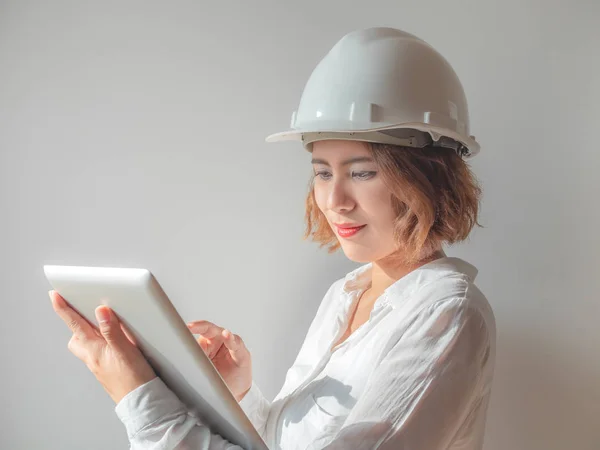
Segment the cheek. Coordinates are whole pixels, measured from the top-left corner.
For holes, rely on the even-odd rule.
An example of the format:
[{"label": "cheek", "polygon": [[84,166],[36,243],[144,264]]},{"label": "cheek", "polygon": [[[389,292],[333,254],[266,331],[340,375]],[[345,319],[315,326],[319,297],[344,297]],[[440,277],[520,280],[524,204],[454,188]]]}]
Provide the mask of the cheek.
[{"label": "cheek", "polygon": [[324,189],[320,188],[316,185],[313,189],[315,201],[318,208],[321,212],[325,212],[326,200],[326,194],[324,191]]},{"label": "cheek", "polygon": [[372,226],[373,231],[382,239],[389,235],[393,235],[394,225],[396,214],[393,207],[391,193],[386,189],[380,189],[371,191],[362,204],[364,205],[363,210],[367,219]]},{"label": "cheek", "polygon": [[391,194],[388,189],[383,186],[373,186],[373,187],[363,192],[361,196],[361,205],[363,206],[363,210],[378,223],[385,222],[389,222],[394,216]]}]

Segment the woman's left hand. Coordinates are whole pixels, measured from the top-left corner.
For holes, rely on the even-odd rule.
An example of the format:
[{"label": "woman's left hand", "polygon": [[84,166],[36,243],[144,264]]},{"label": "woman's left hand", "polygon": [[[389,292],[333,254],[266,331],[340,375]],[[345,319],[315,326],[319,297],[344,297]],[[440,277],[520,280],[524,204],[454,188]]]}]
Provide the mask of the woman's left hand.
[{"label": "woman's left hand", "polygon": [[73,334],[68,344],[68,349],[87,365],[88,369],[93,373],[116,404],[128,393],[156,377],[155,373],[141,352],[125,333],[118,318],[108,306],[99,306],[95,311],[99,326],[98,330],[72,308],[67,303],[56,291],[49,291],[50,296],[54,310],[70,328]]}]

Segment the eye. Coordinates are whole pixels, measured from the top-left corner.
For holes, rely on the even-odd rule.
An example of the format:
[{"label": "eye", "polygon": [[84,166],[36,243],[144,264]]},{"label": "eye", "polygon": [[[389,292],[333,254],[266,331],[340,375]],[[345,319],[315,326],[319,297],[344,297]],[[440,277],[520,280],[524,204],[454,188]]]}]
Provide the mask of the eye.
[{"label": "eye", "polygon": [[329,180],[331,177],[331,173],[327,171],[317,171],[315,174],[315,176],[324,180]]},{"label": "eye", "polygon": [[373,178],[376,174],[378,172],[372,171],[361,171],[359,172],[352,172],[352,177],[361,180],[367,180]]}]

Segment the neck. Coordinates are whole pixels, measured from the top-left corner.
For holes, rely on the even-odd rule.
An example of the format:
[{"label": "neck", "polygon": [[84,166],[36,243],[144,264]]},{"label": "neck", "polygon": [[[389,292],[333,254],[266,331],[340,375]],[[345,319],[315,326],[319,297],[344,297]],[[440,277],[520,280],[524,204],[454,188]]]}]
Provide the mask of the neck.
[{"label": "neck", "polygon": [[398,280],[414,270],[432,261],[446,256],[442,249],[438,249],[427,257],[413,264],[404,264],[397,261],[393,261],[389,259],[384,259],[373,262],[371,274],[371,291],[378,296],[382,294],[384,290]]}]

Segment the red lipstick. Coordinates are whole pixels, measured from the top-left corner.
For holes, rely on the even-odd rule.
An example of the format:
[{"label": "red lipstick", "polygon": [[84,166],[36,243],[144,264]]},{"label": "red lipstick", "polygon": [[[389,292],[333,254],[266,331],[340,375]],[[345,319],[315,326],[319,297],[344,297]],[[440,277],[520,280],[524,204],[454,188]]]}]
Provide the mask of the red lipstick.
[{"label": "red lipstick", "polygon": [[336,227],[338,235],[341,237],[346,238],[353,236],[365,227],[367,225],[363,225],[347,224],[349,223],[343,224],[334,224],[335,228]]}]

